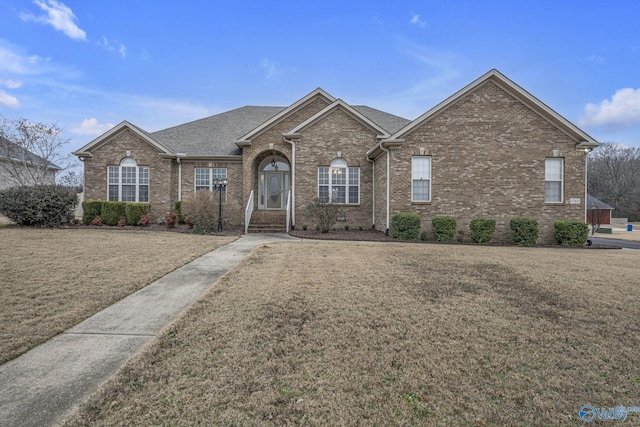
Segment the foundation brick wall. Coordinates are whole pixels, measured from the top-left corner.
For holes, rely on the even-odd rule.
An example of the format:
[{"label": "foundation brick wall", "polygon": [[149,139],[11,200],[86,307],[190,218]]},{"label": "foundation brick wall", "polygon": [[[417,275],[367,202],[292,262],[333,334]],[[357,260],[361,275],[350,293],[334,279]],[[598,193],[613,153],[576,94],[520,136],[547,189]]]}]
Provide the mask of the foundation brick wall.
[{"label": "foundation brick wall", "polygon": [[[403,211],[415,211],[421,215],[423,229],[431,232],[431,218],[446,215],[456,218],[459,230],[464,232],[463,238],[468,240],[470,220],[481,217],[492,218],[497,221],[495,241],[509,241],[511,218],[524,216],[537,219],[540,233],[538,243],[545,244],[553,242],[554,222],[567,219],[584,221],[585,203],[585,154],[574,149],[577,143],[490,80],[450,107],[406,135],[403,147],[391,151],[391,215]],[[430,203],[411,203],[411,157],[420,154],[420,147],[432,158],[432,199]],[[544,203],[545,161],[548,157],[564,158],[564,201],[560,204]],[[570,198],[580,198],[580,204],[569,205]]]},{"label": "foundation brick wall", "polygon": [[149,215],[154,219],[161,217],[169,210],[173,208],[173,203],[176,199],[175,188],[172,184],[172,160],[160,158],[158,150],[126,128],[92,151],[93,157],[84,160],[85,200],[107,200],[107,166],[114,165],[119,165],[121,160],[127,156],[127,151],[131,151],[129,156],[136,160],[139,166],[148,166],[150,170],[149,175],[149,201],[151,208]]}]

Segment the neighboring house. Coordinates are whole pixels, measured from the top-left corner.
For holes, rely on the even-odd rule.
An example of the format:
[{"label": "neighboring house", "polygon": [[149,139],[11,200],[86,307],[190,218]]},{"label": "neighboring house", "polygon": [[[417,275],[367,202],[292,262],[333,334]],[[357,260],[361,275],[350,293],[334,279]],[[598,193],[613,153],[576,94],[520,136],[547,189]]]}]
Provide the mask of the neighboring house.
[{"label": "neighboring house", "polygon": [[60,167],[4,138],[0,136],[0,190],[11,187],[21,185],[31,185],[39,183],[44,184],[54,184],[57,172],[61,170]]},{"label": "neighboring house", "polygon": [[459,230],[468,233],[470,221],[482,217],[497,220],[496,240],[508,240],[510,220],[515,217],[533,217],[539,221],[540,242],[553,242],[554,221],[565,219],[584,220],[586,207],[585,181],[586,153],[599,145],[595,140],[496,70],[491,70],[421,116],[412,121],[368,107],[350,105],[319,88],[287,107],[244,107],[151,134],[125,121],[74,153],[85,163],[85,198],[149,202],[154,216],[161,216],[189,193],[201,189],[211,190],[215,178],[227,178],[226,196],[236,223],[243,224],[246,209],[263,220],[268,214],[280,218],[290,196],[291,226],[313,226],[305,216],[305,206],[318,196],[344,205],[346,216],[337,226],[366,227],[388,232],[391,218],[396,212],[417,212],[422,218],[423,229],[430,231],[432,217],[446,215],[456,218]]},{"label": "neighboring house", "polygon": [[586,222],[589,224],[606,225],[611,224],[612,212],[615,209],[609,205],[590,195],[587,195],[587,218]]}]

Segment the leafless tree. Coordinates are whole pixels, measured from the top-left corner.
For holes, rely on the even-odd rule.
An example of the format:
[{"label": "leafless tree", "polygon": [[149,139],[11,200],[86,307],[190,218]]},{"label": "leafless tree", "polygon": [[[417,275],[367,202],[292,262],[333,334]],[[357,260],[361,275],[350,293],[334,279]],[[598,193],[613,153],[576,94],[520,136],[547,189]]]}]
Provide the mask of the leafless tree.
[{"label": "leafless tree", "polygon": [[63,155],[63,147],[69,143],[69,139],[65,139],[60,128],[54,124],[34,123],[24,118],[10,119],[0,116],[0,172],[11,181],[11,185],[34,185],[51,184],[55,180],[55,173],[70,166],[70,155]]},{"label": "leafless tree", "polygon": [[635,208],[640,207],[640,148],[631,148],[612,143],[605,143],[590,154],[588,168],[588,193],[614,207],[616,215],[621,216],[626,215]]}]

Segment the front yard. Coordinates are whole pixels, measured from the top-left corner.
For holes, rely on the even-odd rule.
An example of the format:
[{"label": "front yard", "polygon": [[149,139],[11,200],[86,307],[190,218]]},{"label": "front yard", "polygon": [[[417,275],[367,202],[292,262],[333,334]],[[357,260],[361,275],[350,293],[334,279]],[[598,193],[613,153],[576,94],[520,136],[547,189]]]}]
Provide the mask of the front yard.
[{"label": "front yard", "polygon": [[[640,406],[640,290],[638,284],[638,256],[636,251],[359,243],[307,242],[263,245],[227,275],[152,344],[132,360],[76,413],[67,425],[446,425],[581,425],[577,410],[586,403],[597,407]],[[630,423],[639,421],[637,414],[630,416]]]},{"label": "front yard", "polygon": [[0,229],[0,321],[0,364],[5,362],[60,333],[95,313],[203,254],[235,239],[230,237],[199,236],[179,233],[86,229],[33,229],[6,227]]}]

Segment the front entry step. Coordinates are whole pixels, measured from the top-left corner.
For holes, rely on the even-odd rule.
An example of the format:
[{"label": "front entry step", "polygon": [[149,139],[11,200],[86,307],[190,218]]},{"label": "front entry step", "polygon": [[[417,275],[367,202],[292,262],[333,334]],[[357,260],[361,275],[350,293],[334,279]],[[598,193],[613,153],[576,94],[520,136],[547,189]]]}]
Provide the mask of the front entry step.
[{"label": "front entry step", "polygon": [[286,232],[286,211],[282,210],[270,211],[262,210],[264,211],[254,211],[252,215],[248,230],[249,233],[279,233]]}]

